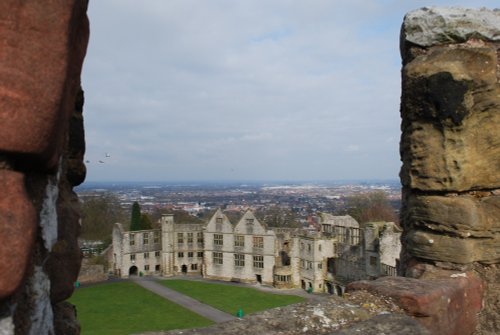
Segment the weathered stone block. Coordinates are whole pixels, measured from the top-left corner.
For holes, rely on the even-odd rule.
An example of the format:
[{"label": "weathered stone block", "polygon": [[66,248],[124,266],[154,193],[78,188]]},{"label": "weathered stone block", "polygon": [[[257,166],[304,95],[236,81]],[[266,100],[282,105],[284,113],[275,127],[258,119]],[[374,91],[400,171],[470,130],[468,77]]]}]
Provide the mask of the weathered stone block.
[{"label": "weathered stone block", "polygon": [[[78,271],[80,253],[76,240],[78,229],[78,217],[71,213],[71,225],[64,219],[68,206],[63,198],[58,220],[56,213],[57,196],[70,191],[71,186],[65,183],[65,191],[58,192],[55,174],[57,168],[71,166],[71,184],[75,185],[83,181],[85,170],[82,161],[84,148],[81,109],[84,99],[75,99],[80,83],[80,73],[88,39],[88,20],[86,14],[88,0],[53,0],[47,1],[25,0],[21,1],[5,0],[0,2],[0,120],[0,153],[2,157],[0,177],[0,308],[3,320],[10,320],[9,324],[0,324],[0,333],[17,334],[79,334],[79,328],[74,316],[74,309],[61,309],[62,305],[54,306],[50,298],[54,294],[54,300],[62,299],[71,293],[71,287]],[[75,117],[70,127],[70,115],[74,112]],[[68,153],[68,141],[73,150]]]},{"label": "weathered stone block", "polygon": [[50,10],[45,9],[46,3],[34,0],[23,1],[22,5],[13,0],[8,0],[0,2],[0,76],[0,117],[2,121],[0,135],[0,151],[24,154],[35,159],[40,167],[53,169],[57,165],[70,112],[74,103],[75,94],[79,84],[79,77],[88,38],[88,27],[85,13],[87,2],[78,0],[60,1],[50,6]]},{"label": "weathered stone block", "polygon": [[37,217],[34,209],[26,193],[24,186],[24,177],[22,173],[6,170],[0,170],[0,271],[1,275],[0,286],[0,300],[12,294],[22,281],[30,256],[35,234],[37,222]]},{"label": "weathered stone block", "polygon": [[408,210],[405,216],[405,222],[414,228],[419,227],[437,232],[441,232],[459,237],[466,238],[470,237],[491,238],[500,233],[500,196],[490,196],[479,198],[472,196],[429,196],[411,195],[408,200]]},{"label": "weathered stone block", "polygon": [[475,264],[474,270],[482,279],[485,283],[486,289],[484,296],[483,304],[484,308],[482,313],[480,313],[479,320],[479,326],[476,332],[479,335],[500,334],[500,264],[493,264],[489,265]]},{"label": "weathered stone block", "polygon": [[477,42],[470,44],[464,44],[452,47],[448,47],[440,46],[431,48],[424,54],[417,57],[405,66],[405,75],[412,78],[427,77],[442,73],[449,73],[455,81],[469,81],[473,82],[477,85],[491,85],[497,83],[496,68],[497,61],[496,48],[492,45],[487,45]]},{"label": "weathered stone block", "polygon": [[403,185],[424,191],[462,191],[478,189],[492,189],[500,187],[500,135],[496,126],[500,123],[500,88],[496,74],[498,63],[496,50],[493,46],[477,48],[468,47],[448,48],[434,48],[426,54],[417,57],[404,67],[403,91],[401,107],[403,131],[400,150],[403,163],[401,177]]},{"label": "weathered stone block", "polygon": [[461,264],[466,264],[474,262],[495,263],[500,261],[500,234],[497,234],[490,238],[460,238],[427,231],[414,230],[410,230],[406,235],[404,243],[407,252],[411,255],[416,257],[434,261],[450,262]]},{"label": "weathered stone block", "polygon": [[372,281],[365,281],[355,282],[348,285],[347,291],[364,290],[373,293],[391,297],[393,301],[422,324],[433,334],[446,335],[461,335],[472,334],[477,324],[477,315],[481,308],[483,292],[484,288],[481,281],[471,273],[462,273],[446,279],[422,280],[399,277],[385,277]]},{"label": "weathered stone block", "polygon": [[493,41],[500,41],[500,36],[498,32],[500,24],[500,10],[489,10],[485,8],[464,10],[463,8],[424,7],[410,12],[405,16],[402,32],[402,40],[419,46],[426,47],[435,45],[460,43],[468,40],[472,38]]}]

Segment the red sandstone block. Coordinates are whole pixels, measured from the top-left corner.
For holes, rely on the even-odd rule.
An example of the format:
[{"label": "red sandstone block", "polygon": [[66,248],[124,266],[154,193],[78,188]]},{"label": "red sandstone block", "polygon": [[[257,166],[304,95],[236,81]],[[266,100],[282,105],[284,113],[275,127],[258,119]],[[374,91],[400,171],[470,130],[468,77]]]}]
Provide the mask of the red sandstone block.
[{"label": "red sandstone block", "polygon": [[22,173],[6,170],[0,170],[0,275],[0,300],[12,294],[22,281],[34,241],[37,222],[37,217],[34,209],[26,193],[24,186],[24,177]]},{"label": "red sandstone block", "polygon": [[60,153],[69,115],[74,105],[74,100],[79,83],[79,77],[88,38],[88,24],[86,16],[86,0],[48,1],[28,0],[21,2],[14,0],[1,0],[0,6],[0,152],[19,153],[43,163],[43,168],[55,168]]},{"label": "red sandstone block", "polygon": [[390,297],[409,315],[413,316],[435,335],[468,335],[473,333],[477,323],[477,314],[481,310],[484,287],[480,279],[471,273],[463,273],[444,279],[423,280],[403,277],[385,277],[372,281],[361,281],[348,284],[347,291],[366,290],[373,293]]}]

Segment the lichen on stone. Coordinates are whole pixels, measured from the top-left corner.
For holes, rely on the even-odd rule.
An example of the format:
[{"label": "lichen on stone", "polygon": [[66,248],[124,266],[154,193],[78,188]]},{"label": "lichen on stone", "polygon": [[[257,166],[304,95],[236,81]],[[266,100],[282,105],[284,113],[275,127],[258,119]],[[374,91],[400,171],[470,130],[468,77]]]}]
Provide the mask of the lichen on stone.
[{"label": "lichen on stone", "polygon": [[58,186],[60,177],[60,173],[62,169],[62,164],[60,161],[58,171],[55,176],[49,176],[42,208],[40,215],[40,225],[42,229],[42,237],[44,241],[45,248],[49,251],[51,251],[54,244],[56,243],[58,234],[57,200],[59,195],[59,190]]},{"label": "lichen on stone", "polygon": [[45,334],[49,335],[54,334],[53,321],[53,312],[50,297],[50,281],[48,275],[43,271],[43,267],[37,265],[34,269],[34,274],[30,279],[28,285],[29,285],[30,297],[34,307],[30,318],[31,320],[31,327],[28,335],[36,335]]}]

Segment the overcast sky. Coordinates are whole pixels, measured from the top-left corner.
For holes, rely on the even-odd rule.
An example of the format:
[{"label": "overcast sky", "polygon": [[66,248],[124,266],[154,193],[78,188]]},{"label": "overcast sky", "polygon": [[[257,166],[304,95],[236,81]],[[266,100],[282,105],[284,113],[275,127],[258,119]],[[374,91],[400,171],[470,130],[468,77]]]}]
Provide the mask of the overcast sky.
[{"label": "overcast sky", "polygon": [[279,180],[397,179],[400,166],[399,153],[400,119],[399,114],[400,80],[399,32],[404,14],[410,10],[429,5],[499,6],[497,1],[307,0],[93,0],[89,5],[91,36],[82,76],[85,99],[84,113],[86,132],[88,181]]}]

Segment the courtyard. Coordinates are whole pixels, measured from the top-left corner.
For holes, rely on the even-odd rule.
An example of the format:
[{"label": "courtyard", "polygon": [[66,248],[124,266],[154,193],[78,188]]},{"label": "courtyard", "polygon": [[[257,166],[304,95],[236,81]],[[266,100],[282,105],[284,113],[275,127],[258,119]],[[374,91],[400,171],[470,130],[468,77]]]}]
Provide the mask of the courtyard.
[{"label": "courtyard", "polygon": [[273,308],[287,305],[304,301],[304,298],[294,295],[287,295],[264,292],[251,287],[246,287],[238,285],[229,285],[225,283],[218,283],[176,279],[174,280],[167,280],[161,281],[161,284],[167,287],[227,313],[235,315],[240,309],[245,314],[249,314]]},{"label": "courtyard", "polygon": [[[87,287],[78,288],[69,300],[77,307],[77,315],[80,322],[82,335],[98,335],[105,334],[118,335],[153,331],[205,327],[215,323],[191,311],[140,286],[135,281],[122,281],[111,283],[105,283]],[[239,313],[245,315],[276,307],[283,306],[304,301],[304,297],[282,294],[275,294],[239,285],[228,285],[224,283],[217,283],[177,279],[154,281],[154,282],[231,315],[235,316]]]}]

